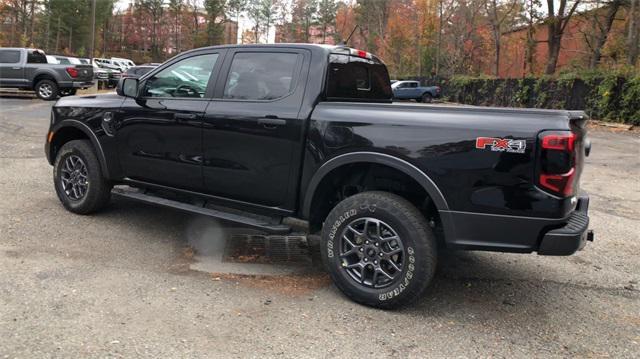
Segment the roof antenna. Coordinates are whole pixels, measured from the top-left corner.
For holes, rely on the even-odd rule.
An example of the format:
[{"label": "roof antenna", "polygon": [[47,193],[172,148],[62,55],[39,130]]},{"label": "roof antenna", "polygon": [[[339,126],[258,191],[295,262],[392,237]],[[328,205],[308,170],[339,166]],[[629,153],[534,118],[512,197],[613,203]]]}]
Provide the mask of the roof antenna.
[{"label": "roof antenna", "polygon": [[355,33],[356,29],[360,28],[359,24],[356,24],[353,29],[352,31],[346,40],[343,40],[341,44],[345,46],[347,46],[347,45],[349,41],[353,35]]}]

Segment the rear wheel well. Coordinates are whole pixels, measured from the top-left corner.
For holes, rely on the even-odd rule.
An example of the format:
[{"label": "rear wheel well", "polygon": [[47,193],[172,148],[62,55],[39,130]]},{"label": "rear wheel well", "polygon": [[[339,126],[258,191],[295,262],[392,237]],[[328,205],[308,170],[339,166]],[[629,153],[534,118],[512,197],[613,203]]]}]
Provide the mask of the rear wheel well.
[{"label": "rear wheel well", "polygon": [[444,237],[441,223],[437,209],[433,201],[425,189],[414,179],[409,175],[395,168],[381,164],[369,163],[354,163],[341,166],[328,173],[321,181],[314,192],[309,213],[309,223],[310,233],[315,233],[321,230],[324,221],[331,210],[340,202],[346,198],[361,192],[372,191],[383,191],[393,193],[406,199],[422,212],[440,241]]},{"label": "rear wheel well", "polygon": [[48,74],[40,74],[35,77],[33,82],[32,87],[35,88],[35,87],[39,81],[44,80],[50,80],[56,83],[57,85],[57,83],[56,79],[52,76]]},{"label": "rear wheel well", "polygon": [[54,161],[60,148],[65,144],[70,141],[75,140],[90,140],[88,136],[81,130],[75,127],[68,126],[59,129],[56,131],[50,144],[51,148],[50,156],[52,161]]}]

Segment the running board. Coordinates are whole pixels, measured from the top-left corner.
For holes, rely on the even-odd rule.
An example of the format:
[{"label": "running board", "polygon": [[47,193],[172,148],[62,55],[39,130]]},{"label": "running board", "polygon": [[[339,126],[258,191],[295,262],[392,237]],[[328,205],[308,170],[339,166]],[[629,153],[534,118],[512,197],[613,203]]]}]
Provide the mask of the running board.
[{"label": "running board", "polygon": [[291,232],[291,227],[287,225],[270,223],[251,217],[233,213],[229,213],[219,210],[168,199],[133,189],[116,188],[112,189],[111,193],[116,196],[147,203],[176,209],[191,213],[203,215],[214,218],[267,232],[273,234],[286,234]]}]

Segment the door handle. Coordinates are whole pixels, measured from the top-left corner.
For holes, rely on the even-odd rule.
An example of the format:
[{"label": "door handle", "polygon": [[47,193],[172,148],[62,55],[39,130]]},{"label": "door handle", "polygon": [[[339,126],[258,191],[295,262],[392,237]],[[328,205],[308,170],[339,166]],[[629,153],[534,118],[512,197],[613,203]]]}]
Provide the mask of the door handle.
[{"label": "door handle", "polygon": [[258,124],[262,124],[264,127],[269,128],[274,128],[277,126],[281,126],[286,125],[286,120],[282,119],[280,119],[276,116],[266,116],[266,117],[258,119]]},{"label": "door handle", "polygon": [[194,120],[198,117],[197,116],[196,114],[188,113],[175,113],[174,115],[174,119],[179,120]]}]

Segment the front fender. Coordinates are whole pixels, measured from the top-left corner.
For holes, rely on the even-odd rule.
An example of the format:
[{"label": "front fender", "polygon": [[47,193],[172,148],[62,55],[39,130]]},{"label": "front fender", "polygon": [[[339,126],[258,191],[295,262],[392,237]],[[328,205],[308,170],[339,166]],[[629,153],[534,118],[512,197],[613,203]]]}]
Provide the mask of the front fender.
[{"label": "front fender", "polygon": [[109,169],[102,145],[95,134],[87,124],[77,120],[67,119],[55,124],[50,130],[51,135],[48,138],[45,147],[45,152],[48,162],[53,165],[55,158],[55,153],[52,152],[52,144],[49,140],[50,138],[55,139],[57,134],[60,134],[63,129],[71,127],[83,132],[91,142],[95,151],[100,164],[103,175],[107,178],[110,178]]}]

